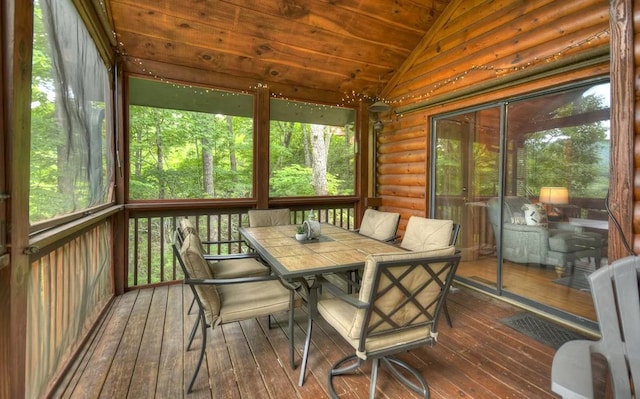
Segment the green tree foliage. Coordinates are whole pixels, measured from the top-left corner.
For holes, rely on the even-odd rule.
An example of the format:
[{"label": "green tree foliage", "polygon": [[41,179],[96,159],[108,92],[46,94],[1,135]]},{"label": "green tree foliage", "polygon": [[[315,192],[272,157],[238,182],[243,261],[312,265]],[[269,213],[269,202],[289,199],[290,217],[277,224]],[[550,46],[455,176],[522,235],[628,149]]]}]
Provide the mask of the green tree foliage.
[{"label": "green tree foliage", "polygon": [[203,113],[136,106],[130,106],[130,199],[238,198],[251,197],[252,189],[253,147],[253,133],[252,120],[248,118],[223,116]]},{"label": "green tree foliage", "polygon": [[[312,125],[296,122],[271,121],[270,156],[270,196],[277,197],[298,196],[333,195],[352,195],[355,191],[355,162],[354,135],[352,126],[341,127]],[[314,168],[318,166],[314,161],[314,156],[320,156],[325,155],[326,172],[323,173],[326,186],[326,193],[318,188],[314,188]],[[322,143],[313,140],[312,128],[323,130],[315,136],[322,136]],[[313,146],[321,144],[322,148],[317,148],[315,152]]]},{"label": "green tree foliage", "polygon": [[[609,163],[607,139],[608,127],[600,122],[578,123],[564,127],[541,131],[530,134],[524,142],[527,177],[527,186],[536,193],[542,186],[561,186],[568,187],[572,196],[577,197],[603,198],[608,188],[609,174],[608,167]],[[587,95],[567,104],[556,111],[555,118],[569,118],[573,115],[580,115],[604,108],[603,99],[595,95]]]}]

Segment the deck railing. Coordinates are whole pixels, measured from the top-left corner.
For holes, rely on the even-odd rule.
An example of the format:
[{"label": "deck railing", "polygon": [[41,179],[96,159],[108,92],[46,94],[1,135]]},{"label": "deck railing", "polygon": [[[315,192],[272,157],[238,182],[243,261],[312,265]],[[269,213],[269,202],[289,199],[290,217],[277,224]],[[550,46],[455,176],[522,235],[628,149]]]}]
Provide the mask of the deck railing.
[{"label": "deck railing", "polygon": [[[224,254],[244,252],[248,247],[242,242],[239,227],[248,226],[248,208],[242,209],[208,209],[204,211],[188,212],[178,215],[174,212],[154,211],[137,211],[129,217],[129,234],[127,288],[165,283],[182,279],[182,274],[172,252],[171,245],[172,237],[180,218],[187,217],[195,223],[204,242],[227,242],[223,244],[206,244],[205,250],[212,254]],[[354,205],[314,205],[314,213],[318,220],[348,229],[354,229]],[[292,214],[292,223],[301,224],[308,216],[311,207],[290,207]]]},{"label": "deck railing", "polygon": [[45,248],[33,254],[28,279],[26,339],[26,398],[43,397],[60,366],[68,361],[113,295],[112,276],[111,240],[110,236],[111,226],[108,221],[104,221],[59,241],[59,245]]}]

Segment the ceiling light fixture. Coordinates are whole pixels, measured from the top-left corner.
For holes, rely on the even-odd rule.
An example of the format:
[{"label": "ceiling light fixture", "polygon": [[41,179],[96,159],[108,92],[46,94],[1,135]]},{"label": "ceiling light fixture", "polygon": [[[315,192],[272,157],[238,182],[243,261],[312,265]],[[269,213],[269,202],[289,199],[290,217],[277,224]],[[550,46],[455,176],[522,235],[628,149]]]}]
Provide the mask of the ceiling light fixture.
[{"label": "ceiling light fixture", "polygon": [[372,112],[376,113],[389,111],[391,108],[391,106],[381,100],[378,100],[369,106],[369,111]]}]

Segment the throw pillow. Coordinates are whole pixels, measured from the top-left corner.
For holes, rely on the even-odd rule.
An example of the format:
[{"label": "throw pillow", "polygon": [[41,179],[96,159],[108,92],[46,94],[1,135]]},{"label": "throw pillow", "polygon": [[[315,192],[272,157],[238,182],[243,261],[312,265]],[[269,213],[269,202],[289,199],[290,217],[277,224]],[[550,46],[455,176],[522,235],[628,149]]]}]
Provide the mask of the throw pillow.
[{"label": "throw pillow", "polygon": [[523,207],[525,219],[527,225],[536,226],[547,226],[548,222],[547,216],[545,210],[538,204],[524,204]]}]

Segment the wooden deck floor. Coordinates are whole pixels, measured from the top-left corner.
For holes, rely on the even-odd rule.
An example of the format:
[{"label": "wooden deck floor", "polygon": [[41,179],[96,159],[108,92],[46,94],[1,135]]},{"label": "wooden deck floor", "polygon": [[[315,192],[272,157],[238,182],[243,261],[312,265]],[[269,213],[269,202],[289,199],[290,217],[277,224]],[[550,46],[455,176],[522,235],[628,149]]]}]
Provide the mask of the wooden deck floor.
[{"label": "wooden deck floor", "polygon": [[[70,373],[54,393],[55,398],[272,398],[326,398],[327,371],[334,362],[352,350],[333,329],[321,320],[315,326],[306,382],[302,388],[297,386],[298,371],[289,368],[286,329],[286,314],[276,315],[278,326],[269,330],[266,318],[225,325],[210,332],[206,360],[191,395],[185,395],[185,387],[194,369],[201,339],[197,337],[191,350],[185,351],[187,337],[195,316],[186,314],[192,296],[181,284],[133,291],[117,298]],[[403,358],[420,369],[430,385],[431,398],[553,398],[550,388],[550,367],[555,350],[509,328],[498,320],[521,310],[461,287],[458,292],[450,294],[448,304],[454,327],[450,329],[443,317],[439,325],[439,340],[435,347],[426,347],[406,353]],[[368,391],[368,378],[361,374],[353,377],[341,378],[336,386],[343,398],[366,398]],[[417,397],[383,372],[378,381],[378,398],[410,398]],[[306,317],[305,310],[296,309],[296,364],[300,364]]]}]

